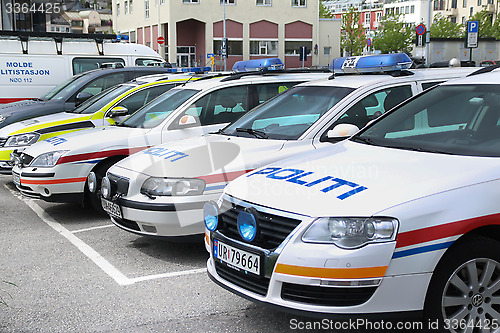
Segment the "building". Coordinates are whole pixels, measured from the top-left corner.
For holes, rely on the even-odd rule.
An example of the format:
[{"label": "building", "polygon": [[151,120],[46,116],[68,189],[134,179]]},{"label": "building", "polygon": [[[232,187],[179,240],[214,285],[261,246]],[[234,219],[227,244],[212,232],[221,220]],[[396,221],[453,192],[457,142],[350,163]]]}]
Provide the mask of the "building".
[{"label": "building", "polygon": [[[299,47],[306,46],[310,53],[304,65],[309,66],[327,65],[326,59],[340,55],[340,22],[336,20],[327,20],[319,22],[319,0],[142,0],[112,0],[114,32],[129,35],[130,41],[150,46],[171,62],[183,66],[204,65],[208,63],[207,55],[215,54],[220,66],[223,62],[219,56],[224,36],[228,39],[227,44],[228,56],[226,60],[226,68],[231,68],[235,61],[266,57],[279,57],[284,60],[286,67],[301,67],[302,63],[299,59]],[[159,36],[165,37],[165,44],[159,44],[157,40]],[[321,38],[322,33],[330,37]],[[324,28],[320,34],[320,27]]]}]

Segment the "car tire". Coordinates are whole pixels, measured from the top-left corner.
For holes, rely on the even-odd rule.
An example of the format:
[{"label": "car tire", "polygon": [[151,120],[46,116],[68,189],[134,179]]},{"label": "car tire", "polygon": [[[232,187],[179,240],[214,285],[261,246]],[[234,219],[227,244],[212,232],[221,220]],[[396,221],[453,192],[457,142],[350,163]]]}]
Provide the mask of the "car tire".
[{"label": "car tire", "polygon": [[429,323],[438,323],[440,330],[454,332],[484,332],[495,331],[500,328],[500,242],[481,236],[473,236],[461,241],[447,251],[436,268],[430,283],[426,297],[424,313]]},{"label": "car tire", "polygon": [[86,181],[85,190],[86,196],[86,201],[90,207],[96,211],[101,214],[107,214],[102,207],[101,203],[100,194],[100,187],[102,178],[106,175],[107,170],[114,164],[119,161],[115,159],[111,159],[113,160],[108,160],[104,161],[99,164],[92,170],[96,176],[98,187],[97,185],[97,190],[93,193],[89,191],[88,187],[88,183]]}]

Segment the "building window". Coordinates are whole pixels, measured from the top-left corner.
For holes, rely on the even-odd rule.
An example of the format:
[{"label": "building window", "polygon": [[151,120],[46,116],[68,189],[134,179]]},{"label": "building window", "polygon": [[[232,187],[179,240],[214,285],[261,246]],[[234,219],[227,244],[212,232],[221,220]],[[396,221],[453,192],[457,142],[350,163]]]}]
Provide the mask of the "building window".
[{"label": "building window", "polygon": [[278,41],[250,41],[250,54],[253,55],[276,55],[277,57],[278,52],[277,47],[278,49]]},{"label": "building window", "polygon": [[271,6],[272,4],[272,0],[256,0],[256,5],[259,6]]},{"label": "building window", "polygon": [[473,16],[473,7],[470,7],[470,15],[468,16]]},{"label": "building window", "polygon": [[477,2],[477,6],[481,6],[482,4],[482,0],[478,0]]},{"label": "building window", "polygon": [[451,3],[451,8],[456,9],[458,6],[458,0],[452,0]]},{"label": "building window", "polygon": [[330,55],[331,53],[331,47],[324,47],[324,55]]},{"label": "building window", "polygon": [[[229,56],[232,55],[240,56],[243,55],[243,41],[240,41],[228,40],[227,45],[227,53]],[[221,50],[222,46],[222,40],[218,39],[220,40],[214,40],[213,43],[213,48],[214,52],[218,55],[220,55]]]},{"label": "building window", "polygon": [[380,21],[382,17],[382,12],[377,12],[376,15],[376,22],[380,22]]},{"label": "building window", "polygon": [[466,8],[467,6],[467,0],[463,0],[463,8]]},{"label": "building window", "polygon": [[149,8],[149,0],[145,0],[145,19],[149,19],[150,15]]},{"label": "building window", "polygon": [[462,24],[465,24],[466,18],[465,16],[462,16]]},{"label": "building window", "polygon": [[312,41],[285,41],[285,55],[299,55],[299,51],[300,47],[307,47],[308,55],[310,55],[312,48]]},{"label": "building window", "polygon": [[199,4],[199,0],[183,0],[183,3],[192,4]]},{"label": "building window", "polygon": [[116,12],[117,16],[120,16],[120,3],[117,3],[116,6]]},{"label": "building window", "polygon": [[415,13],[415,7],[413,4],[410,8],[410,13],[413,13],[411,14]]},{"label": "building window", "polygon": [[124,14],[127,14],[128,10],[128,1],[126,0],[124,2]]},{"label": "building window", "polygon": [[129,0],[129,13],[132,14],[133,12],[133,0]]},{"label": "building window", "polygon": [[409,6],[405,6],[405,14],[409,14]]},{"label": "building window", "polygon": [[160,0],[160,4],[163,5],[165,4],[165,0]]},{"label": "building window", "polygon": [[399,16],[400,11],[399,13],[399,7],[397,7],[395,8],[396,12],[395,10],[397,16],[398,14]]},{"label": "building window", "polygon": [[306,0],[292,0],[292,7],[306,7]]},{"label": "building window", "polygon": [[370,23],[370,17],[371,13],[369,12],[367,13],[365,13],[365,23]]},{"label": "building window", "polygon": [[456,21],[456,17],[452,16],[451,18],[450,16],[450,20],[452,23],[456,23],[457,19]]},{"label": "building window", "polygon": [[220,0],[220,4],[223,5],[225,1],[225,3],[231,5],[235,5],[235,0]]}]

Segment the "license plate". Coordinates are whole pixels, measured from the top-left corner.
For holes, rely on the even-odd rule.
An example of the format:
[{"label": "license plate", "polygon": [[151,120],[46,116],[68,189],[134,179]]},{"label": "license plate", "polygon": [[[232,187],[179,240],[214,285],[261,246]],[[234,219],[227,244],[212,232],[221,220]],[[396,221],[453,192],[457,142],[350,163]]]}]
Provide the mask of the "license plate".
[{"label": "license plate", "polygon": [[101,198],[101,203],[104,210],[109,214],[115,217],[122,219],[122,215],[120,206],[110,201],[103,198]]},{"label": "license plate", "polygon": [[260,276],[260,256],[234,247],[224,243],[218,240],[214,240],[213,247],[213,251],[214,257],[229,265],[228,266],[237,270],[243,270]]},{"label": "license plate", "polygon": [[20,186],[20,175],[15,173],[12,173],[12,178],[13,182],[16,186]]}]

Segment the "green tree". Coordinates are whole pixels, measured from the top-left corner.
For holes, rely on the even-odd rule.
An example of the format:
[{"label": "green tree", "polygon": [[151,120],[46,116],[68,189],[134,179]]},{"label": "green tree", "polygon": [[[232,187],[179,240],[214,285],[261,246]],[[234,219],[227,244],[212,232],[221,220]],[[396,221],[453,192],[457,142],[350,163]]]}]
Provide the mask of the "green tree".
[{"label": "green tree", "polygon": [[462,38],[464,35],[464,27],[459,24],[451,22],[451,21],[439,13],[434,16],[434,20],[430,28],[430,34],[431,38]]},{"label": "green tree", "polygon": [[348,55],[353,56],[360,55],[363,49],[366,44],[366,38],[363,27],[359,24],[360,18],[360,13],[351,7],[349,11],[342,15],[341,38],[341,47]]},{"label": "green tree", "polygon": [[322,1],[320,1],[319,6],[319,17],[322,18],[333,18],[334,16],[334,14],[328,10],[325,6]]},{"label": "green tree", "polygon": [[379,50],[383,53],[400,52],[410,52],[412,47],[411,48],[415,34],[414,26],[410,24],[407,24],[401,20],[401,15],[389,14],[382,18],[381,22],[381,28],[375,34],[373,41],[373,45],[374,49]]},{"label": "green tree", "polygon": [[483,11],[478,12],[469,18],[470,21],[479,21],[479,31],[478,38],[493,38],[500,39],[500,26],[499,19],[493,21],[493,16],[485,10],[481,10]]}]

